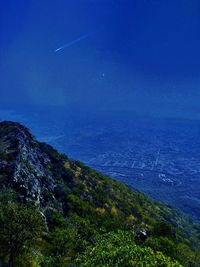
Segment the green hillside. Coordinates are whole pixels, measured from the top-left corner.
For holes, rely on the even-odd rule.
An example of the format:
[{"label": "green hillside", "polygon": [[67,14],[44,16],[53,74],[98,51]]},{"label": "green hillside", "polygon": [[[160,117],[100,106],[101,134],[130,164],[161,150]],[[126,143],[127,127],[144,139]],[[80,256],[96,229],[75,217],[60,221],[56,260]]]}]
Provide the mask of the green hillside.
[{"label": "green hillside", "polygon": [[3,262],[8,263],[12,266],[40,267],[89,266],[128,266],[153,266],[157,267],[172,266],[200,266],[200,226],[192,222],[169,207],[153,201],[143,194],[97,172],[78,161],[71,160],[66,156],[59,153],[49,145],[37,141],[24,126],[13,122],[0,122],[0,183],[1,187],[0,202],[0,257]]}]

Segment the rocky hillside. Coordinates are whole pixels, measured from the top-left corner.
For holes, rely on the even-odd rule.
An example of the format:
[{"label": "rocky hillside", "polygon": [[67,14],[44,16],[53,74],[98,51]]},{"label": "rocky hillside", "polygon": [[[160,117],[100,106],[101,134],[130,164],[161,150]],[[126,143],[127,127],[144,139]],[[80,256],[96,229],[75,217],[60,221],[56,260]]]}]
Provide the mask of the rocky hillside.
[{"label": "rocky hillside", "polygon": [[[40,214],[46,230],[43,239],[45,243],[40,244],[33,248],[27,242],[23,247],[28,246],[30,250],[27,257],[29,266],[67,266],[73,263],[73,266],[98,266],[97,262],[101,262],[101,242],[112,243],[111,248],[115,247],[112,237],[120,231],[120,236],[134,243],[134,253],[143,253],[143,249],[147,249],[146,254],[155,258],[150,262],[158,262],[157,256],[163,258],[164,265],[155,265],[130,265],[125,266],[181,266],[174,261],[177,260],[186,266],[199,266],[199,245],[200,227],[188,221],[185,217],[168,207],[152,201],[141,193],[126,186],[91,169],[78,161],[71,160],[66,156],[59,153],[49,145],[37,141],[26,127],[14,122],[6,121],[0,123],[0,182],[2,195],[1,199],[5,199],[5,192],[9,189],[16,194],[16,200],[2,201],[2,218],[1,223],[6,225],[6,219],[7,205],[14,203],[20,208],[26,205],[32,205],[34,210]],[[99,266],[106,266],[109,261],[111,266],[123,266],[116,263],[123,256],[119,256],[112,264],[109,258],[115,259],[108,254],[106,262],[102,262]],[[21,264],[26,264],[19,260],[21,255],[26,252],[22,249],[12,256]],[[95,247],[97,252],[92,258],[99,257],[94,263],[89,262],[91,253]],[[10,256],[8,250],[0,256],[6,262]],[[5,248],[5,238],[6,232],[2,232],[0,239]],[[36,259],[30,251],[37,250],[40,257]],[[105,240],[97,241],[105,236]],[[159,250],[162,255],[156,254]],[[44,232],[42,230],[40,239]],[[30,257],[33,263],[31,265]]]}]

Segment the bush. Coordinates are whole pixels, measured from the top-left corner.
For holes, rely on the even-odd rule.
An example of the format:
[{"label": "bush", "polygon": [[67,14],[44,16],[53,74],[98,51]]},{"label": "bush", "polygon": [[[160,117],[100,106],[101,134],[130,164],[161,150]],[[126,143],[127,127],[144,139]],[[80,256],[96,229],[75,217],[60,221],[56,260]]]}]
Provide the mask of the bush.
[{"label": "bush", "polygon": [[119,231],[116,233],[112,232],[98,237],[94,246],[88,247],[84,253],[79,255],[76,261],[76,266],[83,267],[131,267],[141,267],[145,266],[152,267],[179,267],[183,266],[176,261],[171,260],[170,258],[165,256],[160,252],[154,252],[151,248],[147,247],[141,247],[136,245],[133,240],[133,236],[129,232],[123,231]]}]

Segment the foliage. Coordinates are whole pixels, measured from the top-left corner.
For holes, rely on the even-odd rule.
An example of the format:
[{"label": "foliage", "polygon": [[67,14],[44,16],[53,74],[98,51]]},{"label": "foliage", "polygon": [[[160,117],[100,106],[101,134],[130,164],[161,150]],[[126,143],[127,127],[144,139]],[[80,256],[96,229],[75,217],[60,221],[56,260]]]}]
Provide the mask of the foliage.
[{"label": "foliage", "polygon": [[1,256],[9,262],[10,266],[14,266],[15,263],[20,261],[23,255],[32,254],[35,249],[35,255],[38,247],[39,240],[42,236],[44,229],[44,225],[40,213],[35,210],[36,209],[29,205],[20,205],[14,202],[10,202],[5,205],[1,204],[0,209],[0,226],[1,224],[0,233],[0,246]]},{"label": "foliage", "polygon": [[177,261],[173,261],[168,257],[164,256],[161,252],[155,252],[150,248],[147,247],[143,248],[138,246],[134,243],[134,239],[132,235],[128,232],[123,231],[119,231],[116,233],[112,232],[98,237],[96,241],[95,246],[89,246],[84,253],[79,255],[76,261],[77,266],[84,267],[122,267],[141,267],[145,266],[152,267],[182,267]]},{"label": "foliage", "polygon": [[51,266],[58,267],[66,266],[71,260],[74,254],[73,250],[76,236],[76,232],[75,228],[69,226],[68,222],[58,213],[53,211],[50,215],[48,224],[49,226],[49,232],[45,239],[45,244],[43,252],[46,257],[44,257],[43,265],[45,265],[45,267]]}]

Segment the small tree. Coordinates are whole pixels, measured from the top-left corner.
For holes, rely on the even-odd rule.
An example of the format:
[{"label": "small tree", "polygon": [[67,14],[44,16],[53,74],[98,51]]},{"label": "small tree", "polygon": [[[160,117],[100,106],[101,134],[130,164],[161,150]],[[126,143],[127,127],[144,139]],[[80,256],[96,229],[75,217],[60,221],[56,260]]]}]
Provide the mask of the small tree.
[{"label": "small tree", "polygon": [[42,218],[40,214],[35,208],[28,205],[20,205],[16,203],[10,203],[1,205],[0,210],[0,250],[4,257],[8,259],[9,266],[14,267],[15,263],[24,253],[28,253],[35,247],[37,242],[43,231],[44,224],[43,223]]}]

